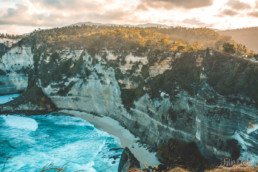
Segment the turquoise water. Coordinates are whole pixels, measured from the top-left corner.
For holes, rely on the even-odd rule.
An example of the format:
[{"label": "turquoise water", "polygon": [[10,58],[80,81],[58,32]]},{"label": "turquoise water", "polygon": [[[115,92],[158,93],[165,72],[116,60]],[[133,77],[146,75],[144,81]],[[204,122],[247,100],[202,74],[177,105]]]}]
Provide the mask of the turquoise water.
[{"label": "turquoise water", "polygon": [[67,171],[108,172],[113,172],[117,171],[120,158],[123,150],[120,148],[118,140],[107,133],[96,128],[91,124],[84,120],[79,118],[63,115],[53,115],[50,114],[46,115],[29,116],[17,115],[0,115],[0,172],[7,157],[12,157],[6,162],[5,172],[21,172],[40,171],[44,166],[53,167],[63,167],[67,169]]},{"label": "turquoise water", "polygon": [[10,95],[6,95],[0,96],[0,104],[3,104],[8,102],[12,100],[17,97],[19,97],[19,94],[12,94]]}]

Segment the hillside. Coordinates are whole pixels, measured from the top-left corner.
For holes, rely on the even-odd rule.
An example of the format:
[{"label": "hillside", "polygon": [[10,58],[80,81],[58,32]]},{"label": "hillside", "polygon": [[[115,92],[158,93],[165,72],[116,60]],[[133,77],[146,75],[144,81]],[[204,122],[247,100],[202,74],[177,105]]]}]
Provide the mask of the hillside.
[{"label": "hillside", "polygon": [[250,28],[236,29],[232,30],[218,31],[220,34],[230,36],[232,37],[232,39],[244,45],[249,49],[255,51],[257,54],[258,52],[258,27],[252,27],[254,28]]},{"label": "hillside", "polygon": [[[29,44],[34,43],[38,43],[32,41],[42,41],[48,45],[61,48],[67,46],[76,49],[81,48],[85,48],[98,51],[102,50],[103,48],[115,51],[119,51],[119,49],[128,50],[132,49],[139,52],[148,49],[166,51],[193,52],[199,50],[203,50],[207,48],[240,56],[245,55],[249,58],[255,58],[256,54],[249,50],[243,45],[236,42],[227,36],[223,36],[210,29],[204,28],[192,28],[176,27],[164,28],[150,27],[146,28],[134,27],[97,25],[99,26],[80,25],[82,26],[71,26],[46,30],[39,30],[34,32],[22,41],[27,41]],[[232,51],[229,51],[225,48],[225,44],[231,45]]]},{"label": "hillside", "polygon": [[234,41],[211,30],[203,28],[193,29],[177,27],[173,28],[134,28],[107,26],[73,26],[69,27],[35,31],[10,47],[4,49],[0,61],[0,94],[9,94],[21,92],[21,97],[5,105],[0,105],[0,113],[39,113],[61,110],[74,112],[78,111],[100,116],[107,116],[116,120],[141,140],[139,142],[148,144],[151,150],[157,152],[161,162],[173,166],[181,166],[194,171],[202,171],[211,163],[217,163],[225,157],[238,158],[242,160],[249,158],[250,163],[255,163],[258,157],[257,133],[258,83],[258,61],[243,58],[243,54],[249,53],[248,57],[255,56],[250,51]]}]

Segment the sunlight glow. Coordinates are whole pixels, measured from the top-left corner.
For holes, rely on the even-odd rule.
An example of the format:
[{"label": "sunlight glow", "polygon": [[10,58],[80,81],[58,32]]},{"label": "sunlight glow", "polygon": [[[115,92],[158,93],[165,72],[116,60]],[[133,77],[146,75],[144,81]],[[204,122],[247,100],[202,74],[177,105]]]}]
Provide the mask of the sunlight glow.
[{"label": "sunlight glow", "polygon": [[[24,29],[24,28],[29,27],[25,30],[31,30],[31,28],[55,27],[67,25],[79,22],[87,22],[87,21],[99,23],[130,24],[138,24],[151,23],[164,24],[174,26],[199,27],[204,27],[220,29],[227,29],[258,26],[258,0],[213,0],[213,4],[199,7],[188,7],[176,6],[176,3],[181,3],[178,1],[166,1],[160,0],[157,6],[150,5],[148,0],[94,0],[67,0],[63,1],[29,0],[4,0],[0,2],[0,32],[17,33],[24,33]],[[165,7],[161,5],[167,4],[173,6],[169,7]],[[13,30],[14,26],[22,28]]]}]

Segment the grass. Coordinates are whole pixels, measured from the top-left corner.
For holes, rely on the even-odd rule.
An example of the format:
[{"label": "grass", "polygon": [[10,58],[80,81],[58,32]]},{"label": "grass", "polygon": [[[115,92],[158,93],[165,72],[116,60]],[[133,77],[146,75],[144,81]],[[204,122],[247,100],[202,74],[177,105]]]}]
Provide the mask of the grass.
[{"label": "grass", "polygon": [[250,166],[250,164],[249,164],[245,162],[246,163],[238,164],[240,165],[235,165],[232,167],[228,167],[220,166],[214,169],[210,170],[205,170],[205,172],[257,172],[258,170],[258,166]]},{"label": "grass", "polygon": [[[257,172],[258,170],[258,166],[251,166],[247,163],[243,163],[243,164],[232,166],[234,167],[226,167],[220,166],[215,168],[211,170],[206,170],[203,172]],[[195,171],[190,171],[180,167],[173,167],[175,168],[164,170],[162,169],[146,168],[142,170],[134,168],[129,169],[129,171],[127,172],[193,172]]]}]

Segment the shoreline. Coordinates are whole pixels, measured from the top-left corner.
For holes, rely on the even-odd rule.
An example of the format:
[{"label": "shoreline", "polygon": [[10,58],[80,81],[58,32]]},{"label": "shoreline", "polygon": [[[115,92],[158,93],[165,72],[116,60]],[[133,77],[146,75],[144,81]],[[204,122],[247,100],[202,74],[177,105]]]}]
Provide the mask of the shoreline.
[{"label": "shoreline", "polygon": [[140,163],[142,169],[146,166],[143,164],[147,163],[147,166],[155,166],[161,164],[155,155],[157,153],[153,152],[149,152],[143,145],[136,141],[139,141],[139,138],[137,138],[127,129],[120,125],[120,123],[110,117],[105,116],[101,117],[102,116],[97,116],[84,112],[77,111],[73,110],[59,110],[61,111],[57,111],[57,113],[63,113],[69,115],[70,115],[81,118],[89,122],[95,126],[96,128],[101,129],[106,132],[115,137],[117,137],[120,141],[121,147],[124,147],[122,148],[128,147]]}]

